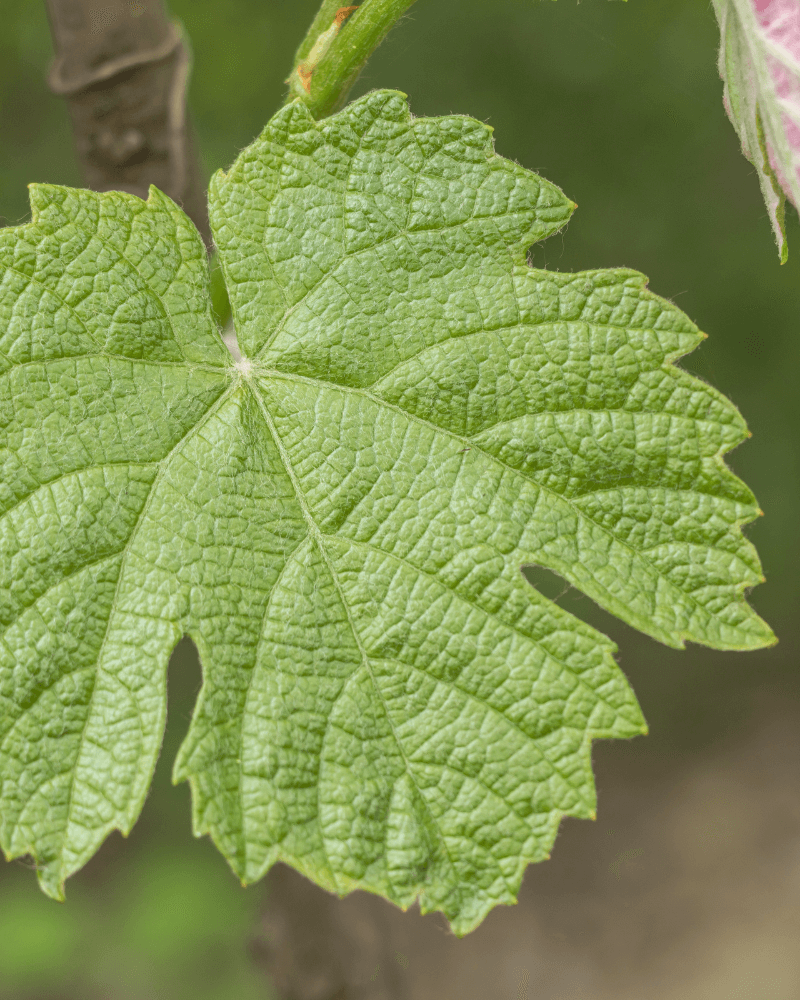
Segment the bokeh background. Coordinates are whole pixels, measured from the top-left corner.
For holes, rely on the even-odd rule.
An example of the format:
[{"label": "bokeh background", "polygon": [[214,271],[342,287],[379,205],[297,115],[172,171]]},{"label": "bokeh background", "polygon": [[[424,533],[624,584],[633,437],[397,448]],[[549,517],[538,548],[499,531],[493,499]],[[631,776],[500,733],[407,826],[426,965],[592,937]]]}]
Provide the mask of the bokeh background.
[{"label": "bokeh background", "polygon": [[[559,602],[611,634],[651,727],[648,738],[594,745],[600,808],[597,823],[565,820],[550,862],[528,869],[519,907],[496,909],[475,934],[456,942],[436,916],[406,915],[372,899],[366,929],[346,931],[360,916],[351,897],[330,911],[350,938],[349,987],[306,984],[296,1000],[363,998],[566,1000],[798,1000],[800,996],[800,622],[800,225],[789,212],[789,263],[781,268],[754,174],[723,112],[716,66],[717,29],[709,0],[558,0],[421,0],[370,63],[356,93],[387,85],[409,93],[415,114],[468,113],[494,126],[497,150],[557,183],[580,207],[566,231],[532,250],[535,265],[557,270],[626,265],[648,273],[653,290],[677,302],[710,337],[683,365],[732,397],[754,434],[729,460],[755,491],[766,515],[746,530],[761,552],[768,581],[751,598],[782,639],[776,648],[753,654],[722,654],[695,647],[676,653],[638,635],[551,579],[540,582]],[[115,834],[83,872],[71,880],[64,906],[45,899],[25,862],[0,863],[0,999],[13,1000],[273,998],[265,961],[275,926],[270,880],[243,891],[208,841],[191,838],[188,786],[172,787],[168,776],[200,684],[200,668],[190,642],[182,642],[170,663],[168,728],[152,792],[128,841]],[[292,53],[316,9],[315,0],[172,0],[171,10],[185,25],[195,50],[190,105],[207,173],[232,161],[280,104]],[[0,225],[26,221],[28,181],[80,184],[65,107],[43,83],[52,48],[42,0],[0,0]]]}]

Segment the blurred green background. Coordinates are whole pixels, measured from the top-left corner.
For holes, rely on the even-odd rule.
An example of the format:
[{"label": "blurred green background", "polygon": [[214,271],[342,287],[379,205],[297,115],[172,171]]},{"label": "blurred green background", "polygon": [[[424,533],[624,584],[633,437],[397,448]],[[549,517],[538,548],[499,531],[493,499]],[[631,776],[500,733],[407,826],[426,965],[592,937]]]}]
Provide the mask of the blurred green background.
[{"label": "blurred green background", "polygon": [[[683,365],[731,397],[747,418],[754,438],[733,454],[729,463],[754,489],[766,516],[746,530],[759,549],[768,579],[751,598],[782,639],[778,647],[755,654],[718,654],[695,647],[681,654],[635,635],[571,592],[559,601],[613,635],[652,730],[647,740],[599,746],[595,754],[609,787],[616,772],[658,777],[744,738],[760,705],[800,705],[798,672],[800,573],[800,236],[797,215],[789,211],[789,263],[781,267],[755,177],[724,114],[716,65],[717,29],[710,3],[696,0],[558,0],[420,0],[373,59],[355,94],[380,85],[404,90],[416,115],[468,113],[494,126],[497,151],[555,181],[580,207],[566,231],[532,250],[534,265],[559,270],[625,265],[648,273],[652,290],[675,301],[710,337]],[[155,782],[141,819],[126,843],[115,833],[87,869],[71,881],[64,907],[44,899],[25,863],[0,864],[0,998],[269,997],[269,985],[252,957],[267,889],[261,885],[242,890],[210,843],[191,839],[188,787],[171,788],[169,772],[199,688],[200,672],[192,646],[184,641],[171,661],[168,729]],[[206,174],[232,161],[280,104],[291,57],[318,5],[311,0],[172,0],[171,9],[185,24],[195,52],[190,101]],[[35,181],[80,185],[65,106],[43,83],[52,48],[42,0],[0,0],[0,225],[18,224],[28,217],[26,183]],[[530,875],[557,893],[559,840],[547,873]],[[800,983],[790,977],[786,993],[742,992],[741,996],[800,997]],[[663,997],[656,978],[642,982],[642,996]],[[772,767],[768,742],[762,768]]]}]

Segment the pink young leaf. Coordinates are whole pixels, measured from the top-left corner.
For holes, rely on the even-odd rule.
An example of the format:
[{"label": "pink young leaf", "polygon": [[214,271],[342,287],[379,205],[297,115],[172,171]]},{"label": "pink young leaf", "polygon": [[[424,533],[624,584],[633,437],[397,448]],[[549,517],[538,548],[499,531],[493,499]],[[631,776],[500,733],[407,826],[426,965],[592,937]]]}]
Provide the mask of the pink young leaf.
[{"label": "pink young leaf", "polygon": [[787,254],[783,212],[785,198],[800,209],[800,0],[713,0],[721,32],[719,70],[725,85],[724,98],[725,107],[741,141],[743,153],[755,165],[783,263]]}]

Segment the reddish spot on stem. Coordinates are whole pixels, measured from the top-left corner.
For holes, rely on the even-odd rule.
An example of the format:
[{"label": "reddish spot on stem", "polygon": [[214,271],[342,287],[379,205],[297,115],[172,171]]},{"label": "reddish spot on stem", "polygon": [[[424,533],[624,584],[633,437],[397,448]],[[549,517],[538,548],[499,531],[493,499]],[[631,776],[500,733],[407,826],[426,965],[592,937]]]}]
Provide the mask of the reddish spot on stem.
[{"label": "reddish spot on stem", "polygon": [[300,81],[307,93],[310,94],[311,86],[311,80],[313,72],[314,71],[306,69],[305,63],[301,63],[298,67],[297,72]]},{"label": "reddish spot on stem", "polygon": [[358,6],[350,6],[346,7],[343,7],[338,10],[333,21],[340,26],[352,12],[358,9]]}]

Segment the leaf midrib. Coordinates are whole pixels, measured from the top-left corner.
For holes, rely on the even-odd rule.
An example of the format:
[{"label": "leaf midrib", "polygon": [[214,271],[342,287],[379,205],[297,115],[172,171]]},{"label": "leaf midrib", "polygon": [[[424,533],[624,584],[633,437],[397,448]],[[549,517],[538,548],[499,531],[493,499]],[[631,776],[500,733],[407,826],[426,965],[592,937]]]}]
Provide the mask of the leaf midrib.
[{"label": "leaf midrib", "polygon": [[[362,659],[362,665],[366,668],[391,730],[394,741],[403,760],[405,769],[416,790],[433,826],[437,830],[441,844],[453,869],[455,870],[444,836],[413,774],[382,693],[374,675],[369,657],[353,620],[349,604],[343,591],[335,568],[327,552],[323,535],[309,509],[306,500],[284,446],[262,394],[256,388],[253,382],[250,382],[251,390],[275,444],[285,470],[292,484],[298,504],[309,529],[309,533],[313,538],[325,563],[348,621],[348,625]],[[337,872],[331,867],[335,884],[338,884]],[[330,712],[326,722],[326,731],[330,721]],[[322,843],[326,838],[320,829]],[[327,849],[323,847],[327,858]]]},{"label": "leaf midrib", "polygon": [[183,368],[190,372],[197,370],[206,371],[228,377],[231,366],[227,364],[215,365],[211,363],[196,362],[188,359],[169,361],[143,357],[139,358],[116,354],[102,350],[96,352],[68,355],[15,362],[3,356],[8,361],[9,367],[6,371],[0,373],[0,379],[7,378],[18,370],[36,366],[45,367],[52,365],[96,358],[104,358],[113,361],[167,368]]}]

